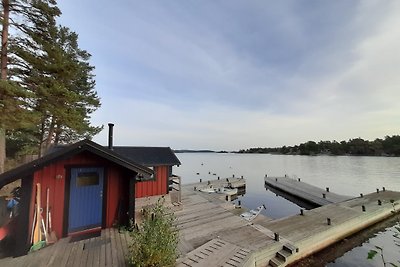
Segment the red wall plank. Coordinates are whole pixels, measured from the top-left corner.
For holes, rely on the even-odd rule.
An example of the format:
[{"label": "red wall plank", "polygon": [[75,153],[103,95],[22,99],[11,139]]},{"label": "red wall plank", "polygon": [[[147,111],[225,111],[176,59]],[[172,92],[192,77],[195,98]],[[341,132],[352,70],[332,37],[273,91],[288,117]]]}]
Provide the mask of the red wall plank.
[{"label": "red wall plank", "polygon": [[156,174],[155,176],[155,180],[151,181],[145,181],[136,183],[135,192],[135,197],[138,198],[150,196],[162,195],[167,193],[168,170],[168,166],[158,166],[154,168]]}]

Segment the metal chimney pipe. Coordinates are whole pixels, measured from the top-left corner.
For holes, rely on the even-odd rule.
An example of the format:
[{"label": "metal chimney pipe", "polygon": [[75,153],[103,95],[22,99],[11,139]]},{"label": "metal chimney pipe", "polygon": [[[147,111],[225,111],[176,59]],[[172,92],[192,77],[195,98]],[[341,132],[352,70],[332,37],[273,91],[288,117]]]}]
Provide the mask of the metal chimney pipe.
[{"label": "metal chimney pipe", "polygon": [[111,150],[113,150],[113,130],[114,124],[112,123],[108,123],[109,128],[108,139],[108,148]]}]

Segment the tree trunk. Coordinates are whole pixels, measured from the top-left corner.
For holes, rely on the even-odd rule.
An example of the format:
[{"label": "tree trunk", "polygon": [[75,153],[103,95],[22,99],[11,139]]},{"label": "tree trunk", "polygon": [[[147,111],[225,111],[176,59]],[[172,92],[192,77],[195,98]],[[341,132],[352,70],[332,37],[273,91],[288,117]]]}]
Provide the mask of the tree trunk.
[{"label": "tree trunk", "polygon": [[41,153],[41,155],[45,155],[48,150],[51,146],[52,144],[53,138],[55,131],[55,120],[52,116],[50,126],[49,124],[48,134],[45,140],[44,141],[44,145],[43,149]]},{"label": "tree trunk", "polygon": [[[4,15],[2,26],[2,37],[1,58],[1,79],[3,80],[7,80],[7,66],[8,62],[7,53],[8,35],[9,21],[9,0],[2,0],[3,9]],[[0,96],[3,97],[3,94]]]},{"label": "tree trunk", "polygon": [[[8,61],[7,56],[8,31],[9,25],[9,0],[2,0],[3,11],[2,34],[1,57],[1,80],[7,80],[7,65]],[[5,132],[5,128],[3,123],[0,123],[0,174],[4,172],[4,165],[6,157],[6,153]],[[4,94],[3,89],[0,89],[0,102],[4,101]]]}]

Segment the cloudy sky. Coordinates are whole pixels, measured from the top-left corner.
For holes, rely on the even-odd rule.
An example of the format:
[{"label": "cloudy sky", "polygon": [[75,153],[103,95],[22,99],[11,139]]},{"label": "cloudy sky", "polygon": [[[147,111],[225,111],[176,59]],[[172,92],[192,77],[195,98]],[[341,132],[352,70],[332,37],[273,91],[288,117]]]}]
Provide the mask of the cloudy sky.
[{"label": "cloudy sky", "polygon": [[[165,1],[93,1],[70,0],[58,2],[63,14],[59,22],[78,33],[80,46],[92,54],[91,62],[96,68],[96,89],[102,101],[102,106],[92,117],[93,125],[115,123],[115,145],[171,146],[176,149],[219,149],[234,150],[251,147],[270,147],[296,144],[310,140],[346,140],[357,137],[371,140],[388,135],[399,134],[400,114],[400,1],[339,0],[335,1],[298,0],[294,1],[177,0]],[[106,129],[93,140],[103,144],[107,143],[107,133]]]}]

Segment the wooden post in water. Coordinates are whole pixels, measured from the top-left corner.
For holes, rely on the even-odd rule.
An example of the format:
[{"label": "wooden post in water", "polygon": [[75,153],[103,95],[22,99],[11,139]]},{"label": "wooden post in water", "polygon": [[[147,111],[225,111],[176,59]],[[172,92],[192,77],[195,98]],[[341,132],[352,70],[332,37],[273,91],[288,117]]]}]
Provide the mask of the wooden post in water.
[{"label": "wooden post in water", "polygon": [[323,198],[325,199],[326,198],[326,194],[324,193],[322,193]]},{"label": "wooden post in water", "polygon": [[379,193],[379,189],[378,188],[376,189],[377,193]]},{"label": "wooden post in water", "polygon": [[363,204],[362,206],[362,211],[365,212],[366,210],[366,208]]},{"label": "wooden post in water", "polygon": [[379,198],[378,200],[378,205],[381,206],[382,204],[382,202]]},{"label": "wooden post in water", "polygon": [[387,191],[386,190],[385,187],[382,188],[383,192]]},{"label": "wooden post in water", "polygon": [[329,192],[329,187],[326,187],[326,192]]},{"label": "wooden post in water", "polygon": [[327,218],[327,225],[331,225],[331,219],[329,218]]},{"label": "wooden post in water", "polygon": [[300,209],[300,215],[304,216],[304,209]]},{"label": "wooden post in water", "polygon": [[200,177],[200,182],[201,184],[202,180]]},{"label": "wooden post in water", "polygon": [[299,177],[298,179],[299,183],[301,180]]},{"label": "wooden post in water", "polygon": [[360,197],[362,198],[363,197],[363,193],[360,193]]}]

